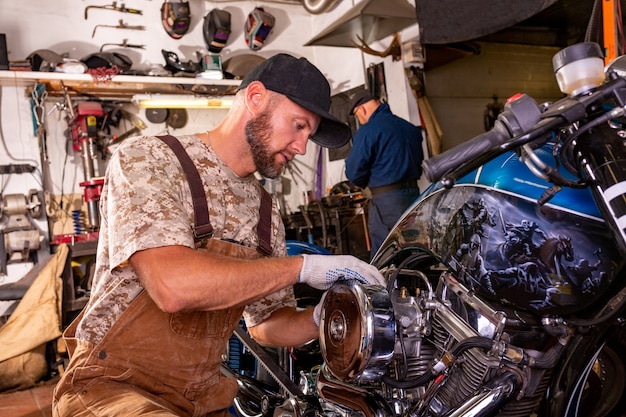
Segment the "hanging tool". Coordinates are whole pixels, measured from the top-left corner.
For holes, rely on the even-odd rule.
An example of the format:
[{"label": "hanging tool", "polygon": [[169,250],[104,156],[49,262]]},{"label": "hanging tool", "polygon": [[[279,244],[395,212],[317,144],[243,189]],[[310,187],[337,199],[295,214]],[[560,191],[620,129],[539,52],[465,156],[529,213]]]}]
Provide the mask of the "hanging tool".
[{"label": "hanging tool", "polygon": [[296,185],[299,185],[298,182],[295,177],[298,176],[302,181],[306,183],[306,178],[302,175],[302,171],[296,166],[292,163],[293,160],[286,164],[286,168],[289,173],[290,173],[293,180]]},{"label": "hanging tool", "polygon": [[119,111],[122,118],[127,120],[131,122],[131,124],[139,129],[146,129],[147,127],[146,123],[143,120],[132,113],[131,113],[121,108],[117,110]]},{"label": "hanging tool", "polygon": [[111,144],[116,144],[121,142],[127,138],[137,135],[141,133],[141,129],[135,126],[134,125],[131,129],[118,136],[114,136],[108,145]]},{"label": "hanging tool", "polygon": [[104,116],[104,111],[101,103],[93,101],[82,101],[77,104],[74,114],[77,116],[69,122],[70,131],[70,135],[73,142],[73,148],[76,152],[80,152],[83,166],[84,181],[78,184],[84,188],[84,201],[86,201],[89,218],[89,224],[93,230],[98,230],[100,223],[99,210],[98,206],[104,181],[103,178],[99,176],[97,151],[98,147],[98,118]]},{"label": "hanging tool", "polygon": [[117,29],[138,30],[146,30],[145,26],[141,25],[129,25],[125,23],[121,18],[118,25],[103,25],[105,24],[96,25],[93,30],[92,34],[92,38],[93,38],[95,34],[97,29],[100,27],[112,28]]},{"label": "hanging tool", "polygon": [[45,125],[45,118],[46,114],[44,106],[48,94],[43,83],[34,87],[31,93],[32,109],[35,125],[35,133],[38,139],[40,151],[40,155],[43,163],[47,163],[48,161],[47,141]]},{"label": "hanging tool", "polygon": [[88,11],[90,8],[94,8],[110,10],[119,11],[117,12],[136,14],[142,15],[143,13],[141,10],[129,8],[126,8],[124,3],[117,7],[117,3],[118,2],[114,1],[109,5],[98,6],[92,5],[85,8],[84,16],[86,21],[88,18]]},{"label": "hanging tool", "polygon": [[145,49],[145,45],[139,44],[129,44],[125,38],[122,43],[106,43],[101,46],[100,51],[101,52],[102,52],[105,46],[118,46],[124,48],[130,48]]},{"label": "hanging tool", "polygon": [[106,159],[111,153],[109,147],[118,144],[129,137],[140,134],[142,130],[147,128],[146,123],[137,116],[125,110],[118,104],[109,112],[110,120],[116,119],[118,122],[111,122],[111,126],[119,127],[119,123],[122,119],[130,122],[133,127],[120,135],[116,135],[110,136],[106,142],[102,145],[103,151],[103,159]]},{"label": "hanging tool", "polygon": [[112,155],[112,151],[109,146],[117,145],[127,138],[135,136],[141,134],[141,130],[138,126],[134,126],[130,129],[120,135],[115,135],[108,140],[103,146],[103,159],[108,159]]}]

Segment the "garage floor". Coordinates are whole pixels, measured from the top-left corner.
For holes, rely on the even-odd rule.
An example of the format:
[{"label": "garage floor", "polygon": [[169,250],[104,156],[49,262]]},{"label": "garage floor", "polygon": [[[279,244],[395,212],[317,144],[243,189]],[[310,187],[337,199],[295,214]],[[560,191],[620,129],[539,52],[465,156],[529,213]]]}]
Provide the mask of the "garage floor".
[{"label": "garage floor", "polygon": [[0,393],[0,416],[5,417],[52,417],[51,406],[52,394],[56,381],[52,380],[45,384],[27,390],[5,393]]}]

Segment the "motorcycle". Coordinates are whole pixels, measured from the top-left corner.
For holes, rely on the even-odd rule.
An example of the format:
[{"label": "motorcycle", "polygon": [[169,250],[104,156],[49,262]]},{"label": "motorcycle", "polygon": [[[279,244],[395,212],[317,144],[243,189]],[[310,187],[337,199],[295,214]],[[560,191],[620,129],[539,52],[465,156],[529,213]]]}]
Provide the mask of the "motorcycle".
[{"label": "motorcycle", "polygon": [[553,58],[557,81],[565,97],[553,103],[538,104],[524,93],[511,97],[489,131],[424,162],[424,174],[433,183],[403,215],[371,261],[388,280],[386,288],[342,281],[324,294],[319,344],[298,349],[319,349],[319,357],[298,362],[302,351],[290,349],[287,362],[274,363],[249,344],[249,350],[278,383],[278,389],[234,373],[240,382],[239,415],[370,417],[387,416],[417,417],[504,416],[619,416],[626,405],[625,313],[626,297],[626,116],[626,55],[605,66],[599,45],[587,42],[561,49]]}]

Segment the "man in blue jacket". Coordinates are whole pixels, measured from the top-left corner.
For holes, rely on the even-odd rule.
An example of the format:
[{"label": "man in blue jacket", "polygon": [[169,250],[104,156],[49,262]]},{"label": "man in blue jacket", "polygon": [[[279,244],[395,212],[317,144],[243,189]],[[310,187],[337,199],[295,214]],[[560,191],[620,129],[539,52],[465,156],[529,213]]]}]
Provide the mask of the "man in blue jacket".
[{"label": "man in blue jacket", "polygon": [[358,119],[360,126],[353,138],[352,149],[346,161],[346,176],[354,184],[362,188],[369,187],[372,195],[368,207],[368,225],[371,244],[371,258],[375,254],[394,225],[407,208],[420,195],[417,182],[421,175],[421,165],[423,158],[421,128],[416,126],[392,113],[387,103],[382,103],[367,90],[361,90],[354,95],[349,111]]}]

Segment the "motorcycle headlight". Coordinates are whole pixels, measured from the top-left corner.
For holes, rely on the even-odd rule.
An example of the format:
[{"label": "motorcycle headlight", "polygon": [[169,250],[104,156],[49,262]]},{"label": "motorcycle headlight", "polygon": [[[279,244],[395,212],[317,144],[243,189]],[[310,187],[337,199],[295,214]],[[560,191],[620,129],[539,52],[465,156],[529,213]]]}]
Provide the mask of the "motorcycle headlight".
[{"label": "motorcycle headlight", "polygon": [[392,305],[389,295],[385,288],[378,286],[337,284],[327,291],[324,299],[320,325],[320,344],[322,355],[327,367],[334,376],[341,380],[349,380],[370,381],[378,378],[384,374],[393,355],[396,328]]}]

